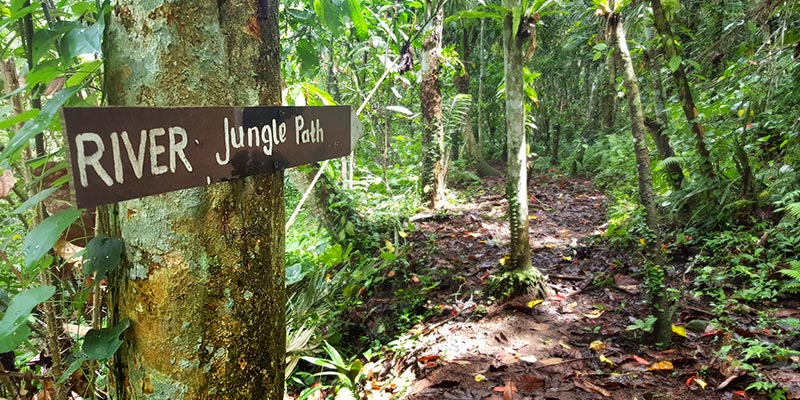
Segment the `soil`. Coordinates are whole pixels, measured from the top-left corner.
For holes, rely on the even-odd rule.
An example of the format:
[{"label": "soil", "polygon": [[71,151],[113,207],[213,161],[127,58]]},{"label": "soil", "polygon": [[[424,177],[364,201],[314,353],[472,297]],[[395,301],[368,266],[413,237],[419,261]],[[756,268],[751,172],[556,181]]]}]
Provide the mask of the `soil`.
[{"label": "soil", "polygon": [[[380,332],[383,326],[407,313],[424,313],[429,317],[395,340],[383,339],[385,353],[394,356],[367,364],[362,398],[449,399],[751,399],[753,395],[742,390],[754,379],[714,356],[723,335],[711,325],[694,332],[677,330],[672,348],[656,351],[645,330],[627,328],[652,314],[641,288],[643,255],[636,251],[615,252],[603,239],[607,197],[593,187],[590,180],[547,175],[534,178],[529,184],[530,230],[533,264],[547,276],[549,294],[542,303],[528,297],[498,300],[489,296],[488,283],[500,270],[508,237],[503,180],[487,177],[468,203],[442,213],[422,213],[410,219],[413,230],[407,235],[408,268],[394,276],[395,285],[374,293],[362,308],[369,332]],[[697,300],[684,295],[674,323],[681,328],[690,320],[710,320],[714,316]],[[427,302],[400,312],[398,293],[427,297]],[[678,274],[672,286],[685,288],[690,280]],[[799,374],[791,373],[790,379],[797,379]]]}]

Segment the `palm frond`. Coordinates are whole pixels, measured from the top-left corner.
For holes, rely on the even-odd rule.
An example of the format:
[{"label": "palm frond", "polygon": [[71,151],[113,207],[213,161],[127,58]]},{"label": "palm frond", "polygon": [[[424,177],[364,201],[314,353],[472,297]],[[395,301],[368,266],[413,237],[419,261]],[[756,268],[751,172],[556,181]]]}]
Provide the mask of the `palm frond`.
[{"label": "palm frond", "polygon": [[472,97],[467,94],[457,94],[450,103],[449,106],[443,114],[443,126],[446,137],[453,137],[462,129],[463,123],[470,117],[468,117],[472,104]]}]

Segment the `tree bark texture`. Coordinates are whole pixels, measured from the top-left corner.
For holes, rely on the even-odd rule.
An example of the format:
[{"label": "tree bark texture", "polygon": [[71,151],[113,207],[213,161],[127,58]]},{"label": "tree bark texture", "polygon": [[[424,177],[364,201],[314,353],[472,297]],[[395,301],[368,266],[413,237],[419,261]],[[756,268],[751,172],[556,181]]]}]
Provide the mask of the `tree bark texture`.
[{"label": "tree bark texture", "polygon": [[[638,82],[628,48],[623,24],[619,15],[611,14],[608,18],[608,23],[616,37],[617,53],[622,69],[628,103],[637,169],[638,185],[640,202],[646,211],[646,222],[648,227],[656,236],[655,242],[650,245],[656,255],[660,250],[654,244],[660,243],[660,214],[656,203],[650,166],[650,160],[646,142],[643,110]],[[653,330],[655,341],[665,347],[670,346],[672,334],[670,309],[667,304],[666,287],[661,290],[656,290],[651,293],[654,298],[654,313],[657,319]],[[663,269],[659,265],[659,269],[663,274]],[[666,282],[662,277],[661,282]]]},{"label": "tree bark texture", "polygon": [[[440,207],[445,194],[446,174],[447,164],[444,139],[444,129],[442,119],[442,107],[441,84],[439,80],[441,65],[442,38],[443,24],[443,8],[437,8],[435,14],[428,24],[424,38],[421,59],[421,105],[425,126],[425,130],[422,137],[422,156],[421,184],[423,199],[432,210]],[[428,8],[435,9],[429,1]]]},{"label": "tree bark texture", "polygon": [[617,85],[616,81],[617,73],[616,58],[615,54],[617,50],[615,40],[615,34],[610,30],[613,28],[606,27],[606,40],[608,44],[608,53],[605,61],[605,81],[601,88],[601,114],[602,130],[605,135],[612,135],[614,131],[615,120],[617,107],[616,102],[617,91],[616,89]]},{"label": "tree bark texture", "polygon": [[[673,76],[678,94],[681,100],[682,108],[693,133],[695,137],[695,143],[696,149],[700,158],[700,173],[705,177],[710,178],[714,176],[713,168],[710,158],[710,152],[706,146],[705,141],[705,133],[703,125],[699,120],[699,114],[694,101],[683,63],[679,63],[673,72]],[[660,0],[651,0],[651,5],[653,12],[654,23],[657,31],[661,39],[665,55],[669,59],[679,56],[677,48],[675,44],[670,26],[667,20]]]},{"label": "tree bark texture", "polygon": [[[517,270],[528,270],[532,268],[529,229],[527,193],[527,168],[526,137],[524,129],[525,113],[522,69],[523,65],[523,55],[522,48],[524,40],[519,36],[513,37],[513,23],[510,13],[505,19],[503,32],[504,50],[504,72],[506,79],[506,97],[507,153],[507,196],[509,204],[510,242],[510,268]],[[508,3],[515,3],[513,0]]]},{"label": "tree bark texture", "polygon": [[[126,249],[126,265],[114,279],[113,302],[110,307],[112,323],[128,318],[132,326],[124,333],[124,344],[115,357],[112,379],[113,397],[124,399],[283,399],[285,333],[284,250],[284,208],[283,173],[276,173],[128,201],[120,205],[119,218]],[[107,92],[111,105],[166,106],[189,106],[279,104],[281,88],[276,0],[248,1],[243,0],[148,2],[117,0],[108,21],[105,42]]]}]

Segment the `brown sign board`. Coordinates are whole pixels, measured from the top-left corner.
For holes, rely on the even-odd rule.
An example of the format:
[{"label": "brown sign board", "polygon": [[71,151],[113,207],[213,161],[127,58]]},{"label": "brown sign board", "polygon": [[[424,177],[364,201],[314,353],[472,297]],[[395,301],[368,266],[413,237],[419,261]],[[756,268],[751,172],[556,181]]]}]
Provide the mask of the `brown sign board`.
[{"label": "brown sign board", "polygon": [[63,128],[66,136],[73,197],[78,207],[84,208],[255,175],[349,155],[354,144],[351,139],[351,112],[349,106],[291,107],[260,106],[256,107],[189,107],[167,108],[137,107],[94,107],[64,108],[62,112]]}]

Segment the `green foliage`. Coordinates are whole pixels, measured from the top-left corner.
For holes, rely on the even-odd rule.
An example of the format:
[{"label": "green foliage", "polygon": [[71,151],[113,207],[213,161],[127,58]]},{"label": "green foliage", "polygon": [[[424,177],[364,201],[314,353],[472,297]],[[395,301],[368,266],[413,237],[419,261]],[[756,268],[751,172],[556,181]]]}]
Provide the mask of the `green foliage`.
[{"label": "green foliage", "polygon": [[116,352],[123,342],[118,338],[130,325],[129,319],[125,319],[113,327],[98,329],[93,329],[88,331],[85,336],[82,350],[89,360],[109,360]]},{"label": "green foliage", "polygon": [[789,262],[790,268],[784,269],[779,270],[780,273],[784,275],[790,279],[790,281],[784,283],[780,290],[790,293],[800,293],[800,260],[790,260]]},{"label": "green foliage", "polygon": [[34,308],[51,297],[55,292],[56,288],[52,286],[41,286],[23,291],[12,298],[0,321],[0,353],[8,352],[14,350],[21,344],[28,339],[31,333],[28,323],[28,321]]}]

